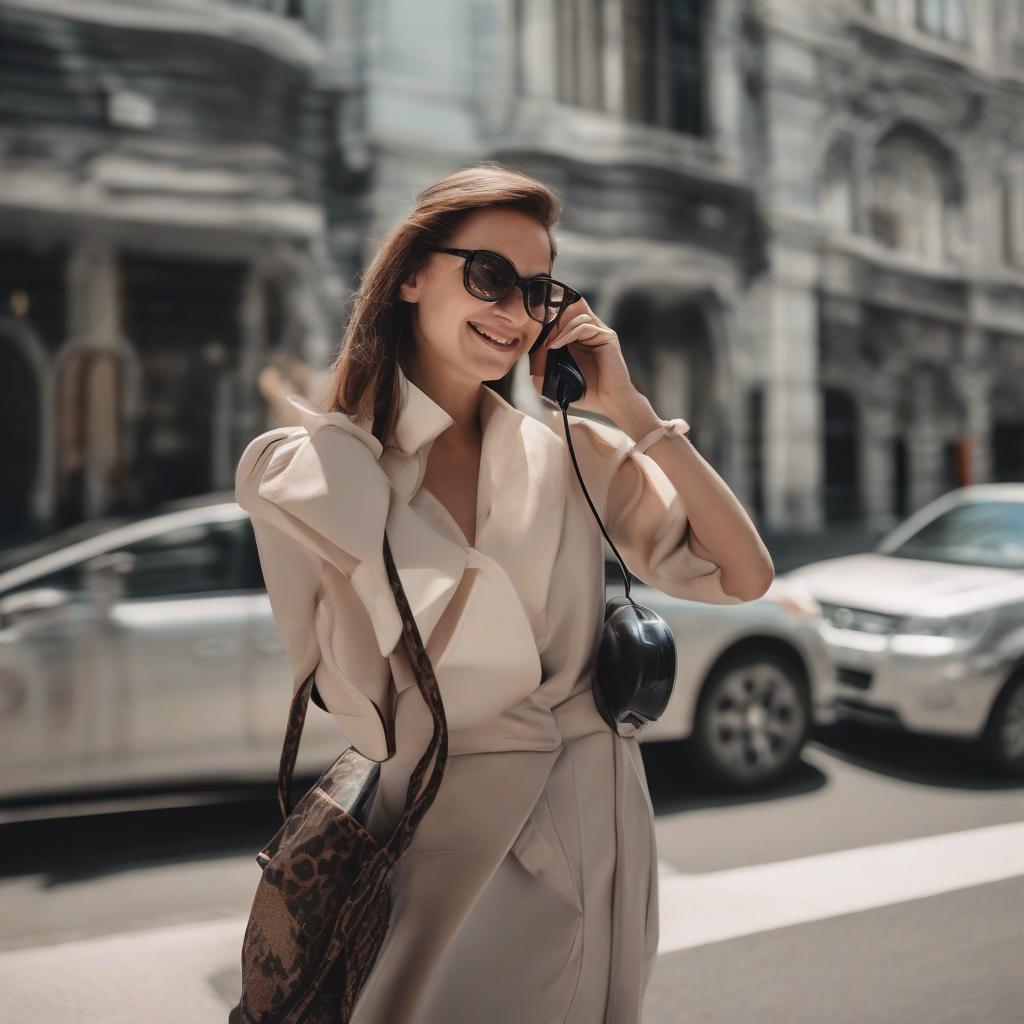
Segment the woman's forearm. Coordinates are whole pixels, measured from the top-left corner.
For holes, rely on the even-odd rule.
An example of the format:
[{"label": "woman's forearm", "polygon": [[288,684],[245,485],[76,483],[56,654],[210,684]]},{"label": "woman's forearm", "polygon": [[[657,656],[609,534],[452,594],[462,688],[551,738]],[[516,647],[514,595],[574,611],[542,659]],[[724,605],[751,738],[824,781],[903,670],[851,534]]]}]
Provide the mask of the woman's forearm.
[{"label": "woman's forearm", "polygon": [[[753,600],[763,595],[772,581],[774,571],[770,555],[741,504],[723,480],[685,437],[670,431],[647,449],[646,454],[658,464],[680,496],[688,518],[691,548],[695,554],[716,564],[721,569],[721,586],[726,593],[742,600]],[[644,398],[643,403],[632,402],[614,419],[636,442],[663,423]]]}]

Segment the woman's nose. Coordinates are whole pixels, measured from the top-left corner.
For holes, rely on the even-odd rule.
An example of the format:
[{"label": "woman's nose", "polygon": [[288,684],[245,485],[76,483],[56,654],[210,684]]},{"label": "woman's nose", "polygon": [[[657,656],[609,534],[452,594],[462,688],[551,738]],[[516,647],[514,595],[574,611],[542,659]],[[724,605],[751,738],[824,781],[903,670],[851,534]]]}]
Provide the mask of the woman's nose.
[{"label": "woman's nose", "polygon": [[523,296],[520,288],[516,286],[502,299],[495,304],[500,315],[511,323],[517,326],[522,326],[528,318],[525,307]]}]

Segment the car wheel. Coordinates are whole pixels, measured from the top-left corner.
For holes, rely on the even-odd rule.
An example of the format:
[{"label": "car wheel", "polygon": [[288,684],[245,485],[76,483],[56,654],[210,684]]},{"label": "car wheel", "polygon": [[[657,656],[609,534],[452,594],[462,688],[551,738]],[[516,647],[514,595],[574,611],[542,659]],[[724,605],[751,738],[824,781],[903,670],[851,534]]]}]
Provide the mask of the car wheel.
[{"label": "car wheel", "polygon": [[727,657],[715,667],[705,683],[698,705],[694,728],[694,740],[698,757],[704,770],[717,780],[734,789],[755,789],[774,783],[794,768],[810,729],[810,709],[803,673],[793,659],[771,649],[755,648],[741,651]]},{"label": "car wheel", "polygon": [[1024,772],[1024,673],[1011,680],[1000,694],[992,710],[984,739],[989,759],[1001,770],[1015,774]]}]

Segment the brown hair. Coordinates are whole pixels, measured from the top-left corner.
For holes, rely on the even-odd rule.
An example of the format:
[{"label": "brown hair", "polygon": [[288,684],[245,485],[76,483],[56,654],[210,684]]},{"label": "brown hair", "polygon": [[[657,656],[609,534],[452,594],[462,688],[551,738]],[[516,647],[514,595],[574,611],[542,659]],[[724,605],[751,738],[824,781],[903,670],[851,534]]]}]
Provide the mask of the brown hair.
[{"label": "brown hair", "polygon": [[490,206],[510,207],[522,211],[546,228],[551,239],[552,262],[557,250],[551,232],[560,211],[560,202],[544,184],[518,172],[489,164],[454,172],[424,190],[412,211],[387,237],[366,272],[354,303],[339,355],[332,368],[332,404],[335,409],[372,421],[372,432],[384,445],[389,442],[399,411],[400,392],[398,370],[408,373],[414,343],[409,326],[409,306],[400,297],[400,288],[424,263],[432,246],[443,245],[460,222],[470,212]]}]

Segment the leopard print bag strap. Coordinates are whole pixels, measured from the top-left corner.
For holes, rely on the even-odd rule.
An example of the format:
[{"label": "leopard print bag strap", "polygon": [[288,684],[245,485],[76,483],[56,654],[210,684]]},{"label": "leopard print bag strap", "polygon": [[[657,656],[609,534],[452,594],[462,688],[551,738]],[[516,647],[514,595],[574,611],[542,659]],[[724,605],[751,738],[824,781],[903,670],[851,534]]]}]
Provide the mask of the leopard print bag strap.
[{"label": "leopard print bag strap", "polygon": [[283,819],[287,819],[292,810],[291,785],[311,693],[314,687],[315,667],[296,692],[291,702],[279,767],[278,784],[278,799]]},{"label": "leopard print bag strap", "polygon": [[[385,564],[394,597],[402,620],[404,644],[420,691],[431,715],[434,727],[430,743],[412,773],[402,816],[388,845],[398,857],[411,840],[412,833],[434,800],[442,779],[448,755],[448,732],[443,703],[436,677],[400,580],[386,534],[383,549]],[[433,759],[433,769],[425,787],[421,790],[427,769]]]}]

